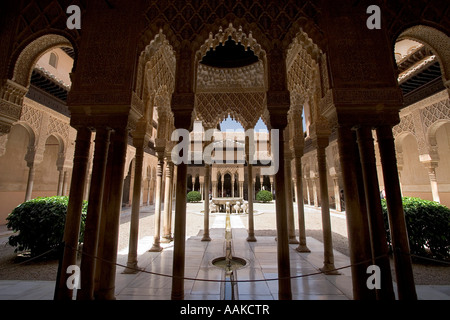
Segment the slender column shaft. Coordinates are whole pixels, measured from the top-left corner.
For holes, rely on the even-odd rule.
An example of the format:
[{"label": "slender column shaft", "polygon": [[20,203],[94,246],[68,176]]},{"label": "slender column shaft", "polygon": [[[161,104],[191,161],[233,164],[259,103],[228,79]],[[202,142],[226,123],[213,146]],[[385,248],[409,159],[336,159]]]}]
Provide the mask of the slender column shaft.
[{"label": "slender column shaft", "polygon": [[210,165],[206,163],[205,167],[204,186],[204,232],[203,236],[202,241],[211,241],[211,239],[209,233],[209,213],[210,215],[209,206],[209,200],[210,178]]},{"label": "slender column shaft", "polygon": [[172,230],[173,210],[173,203],[176,184],[175,183],[175,167],[172,162],[171,169],[171,185],[170,192],[169,211],[170,212],[169,217],[168,230],[171,240],[173,240],[172,234]]},{"label": "slender column shaft", "polygon": [[171,242],[171,222],[170,224],[171,217],[170,217],[172,213],[170,204],[171,198],[172,179],[173,179],[172,174],[172,169],[173,163],[167,160],[166,163],[166,170],[164,198],[164,219],[163,238],[163,242]]},{"label": "slender column shaft", "polygon": [[328,137],[323,139],[327,141],[327,143],[319,142],[317,146],[317,157],[319,176],[320,190],[321,202],[322,224],[323,231],[324,249],[324,266],[320,269],[328,274],[337,274],[337,271],[329,271],[335,269],[334,260],[332,237],[331,223],[330,214],[328,193],[327,174],[325,147],[328,144]]},{"label": "slender column shaft", "polygon": [[393,289],[387,242],[386,234],[379,193],[379,185],[377,175],[374,144],[373,145],[372,130],[368,127],[363,127],[358,129],[357,133],[364,185],[366,204],[370,230],[372,247],[373,263],[379,267],[381,271],[381,290],[376,290],[378,299],[386,300],[392,300],[395,298]]},{"label": "slender column shaft", "polygon": [[31,200],[34,181],[35,171],[34,164],[32,163],[28,165],[29,167],[29,169],[27,183],[25,198],[25,201]]},{"label": "slender column shaft", "polygon": [[253,191],[254,193],[253,178],[252,172],[253,170],[253,166],[252,164],[248,162],[247,168],[248,172],[248,234],[247,241],[250,242],[254,242],[256,241],[254,229],[254,218],[253,199]]},{"label": "slender column shaft", "polygon": [[231,183],[231,197],[234,197],[235,196],[234,191],[235,181],[233,177],[232,176]]},{"label": "slender column shaft", "polygon": [[305,218],[304,213],[303,192],[302,171],[301,157],[297,155],[294,159],[296,171],[296,176],[295,176],[297,188],[296,189],[296,196],[298,213],[299,235],[299,245],[296,250],[300,252],[310,252],[310,249],[307,247],[306,236]]},{"label": "slender column shaft", "polygon": [[[114,150],[115,146],[114,143],[110,143],[108,151],[108,155],[106,169],[104,185],[102,204],[102,211],[100,216],[98,244],[97,255],[99,259],[103,259],[104,245],[105,236],[107,233],[106,229],[107,215],[107,208],[110,201],[111,193],[111,186],[113,178],[116,174],[112,165],[115,155]],[[95,298],[99,297],[100,283],[100,278],[102,271],[102,264],[101,260],[97,260],[95,267],[95,273],[94,296]],[[115,137],[116,132],[111,132],[110,140]]]},{"label": "slender column shaft", "polygon": [[63,168],[59,168],[58,171],[59,171],[58,180],[57,192],[57,196],[62,196],[63,194],[63,186],[64,174],[64,170]]},{"label": "slender column shaft", "polygon": [[107,164],[112,166],[113,174],[111,181],[109,200],[104,211],[106,215],[105,228],[105,233],[103,236],[103,250],[102,255],[104,260],[102,260],[100,276],[98,285],[97,298],[101,300],[115,300],[115,286],[116,266],[119,228],[121,207],[124,182],[123,178],[125,170],[126,154],[128,142],[128,131],[124,128],[116,129],[111,143],[114,144],[112,162]]},{"label": "slender column shaft", "polygon": [[314,207],[319,207],[319,201],[317,189],[317,177],[315,177],[312,179],[313,189],[313,195],[314,203]]},{"label": "slender column shaft", "polygon": [[85,184],[88,162],[91,137],[91,131],[87,128],[79,128],[77,132],[73,162],[73,167],[71,185],[65,225],[64,234],[64,241],[65,245],[59,278],[59,283],[55,295],[56,300],[72,300],[73,291],[67,288],[66,281],[68,276],[66,272],[68,267],[72,265],[76,265],[76,260],[82,209]]},{"label": "slender column shaft", "polygon": [[294,213],[293,206],[292,184],[292,180],[291,161],[289,156],[285,155],[285,176],[286,198],[287,210],[288,218],[289,240],[289,244],[297,244],[300,243],[296,240],[295,231]]},{"label": "slender column shaft", "polygon": [[154,243],[152,247],[149,251],[152,252],[158,252],[162,250],[162,247],[160,246],[161,228],[161,197],[162,181],[164,162],[162,155],[158,155],[157,175],[156,178],[156,188],[155,211],[155,230]]},{"label": "slender column shaft", "polygon": [[278,273],[279,281],[278,279],[279,291],[278,296],[279,300],[291,300],[292,296],[290,274],[289,240],[288,237],[288,221],[286,204],[285,183],[284,145],[282,130],[280,130],[279,138],[278,141],[273,141],[273,143],[278,143],[279,147],[279,168],[275,175],[276,201],[276,214],[277,236],[277,255]]},{"label": "slender column shaft", "polygon": [[360,202],[357,172],[355,169],[357,165],[354,151],[356,142],[350,127],[340,126],[338,129],[338,141],[339,155],[342,165],[342,174],[344,186],[344,192],[346,204],[346,216],[349,242],[350,260],[353,265],[351,268],[352,275],[353,297],[355,300],[368,299],[375,299],[374,291],[368,289],[366,283],[363,279],[367,279],[367,269],[371,263],[372,256],[368,228],[363,217],[367,215]]},{"label": "slender column shaft", "polygon": [[171,298],[174,300],[180,300],[184,299],[184,290],[185,260],[185,248],[186,226],[186,209],[187,193],[186,195],[187,187],[187,164],[182,163],[177,166],[177,177],[176,198],[175,219],[174,242],[173,267],[172,289]]},{"label": "slender column shaft", "polygon": [[311,205],[310,188],[309,185],[309,180],[311,179],[306,179],[306,187],[307,199],[308,205]]},{"label": "slender column shaft", "polygon": [[123,273],[132,274],[137,272],[138,266],[137,254],[139,237],[139,225],[140,207],[142,179],[143,166],[144,150],[144,140],[136,139],[134,144],[136,149],[135,160],[135,168],[134,179],[131,214],[130,223],[129,246],[127,265],[128,268],[125,269]]},{"label": "slender column shaft", "polygon": [[67,170],[64,170],[63,180],[62,193],[61,195],[63,196],[67,194],[67,189],[69,174]]},{"label": "slender column shaft", "polygon": [[339,187],[339,181],[337,176],[336,176],[334,177],[333,178],[334,189],[335,201],[336,211],[342,211],[341,202],[340,192]]},{"label": "slender column shaft", "polygon": [[437,181],[436,174],[435,166],[433,166],[429,165],[427,169],[428,169],[428,173],[431,187],[432,193],[433,201],[440,203],[440,199],[438,185]]},{"label": "slender column shaft", "polygon": [[409,246],[409,241],[403,208],[402,201],[395,150],[394,140],[391,127],[387,126],[383,126],[376,129],[384,181],[390,183],[385,183],[386,199],[393,250],[399,299],[403,300],[405,299],[416,300],[417,296],[415,288]]},{"label": "slender column shaft", "polygon": [[106,168],[110,134],[110,130],[102,129],[98,129],[96,133],[95,142],[95,146],[91,184],[85,227],[83,249],[83,254],[80,267],[81,273],[80,279],[81,281],[81,290],[77,290],[77,300],[94,300],[94,285],[96,258],[98,245],[99,231],[99,227],[102,205]]},{"label": "slender column shaft", "polygon": [[247,176],[248,182],[247,180],[248,202],[248,233],[247,242],[256,242],[255,234],[254,229],[254,218],[253,205],[254,195],[253,172],[253,166],[251,162],[252,157],[251,153],[253,149],[250,145],[250,137],[246,135],[245,140],[245,154],[247,165]]}]

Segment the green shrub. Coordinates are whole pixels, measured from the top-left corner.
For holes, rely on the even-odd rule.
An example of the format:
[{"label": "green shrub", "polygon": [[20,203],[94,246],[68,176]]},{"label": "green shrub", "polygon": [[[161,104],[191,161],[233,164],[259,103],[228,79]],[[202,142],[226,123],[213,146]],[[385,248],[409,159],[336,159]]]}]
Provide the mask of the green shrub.
[{"label": "green shrub", "polygon": [[[56,197],[39,198],[33,199],[21,204],[14,209],[7,218],[7,226],[19,234],[10,236],[8,243],[16,248],[15,252],[22,251],[28,251],[32,257],[36,256],[57,247],[63,240],[64,229],[68,203],[68,197],[64,197],[54,196]],[[83,241],[85,223],[87,208],[87,201],[83,201],[82,216],[80,230],[80,242]]]},{"label": "green shrub", "polygon": [[264,203],[271,202],[273,200],[273,196],[271,192],[266,190],[262,190],[258,192],[256,196],[256,200]]},{"label": "green shrub", "polygon": [[[411,254],[423,256],[430,256],[439,259],[450,259],[450,209],[436,202],[425,200],[419,198],[405,197],[402,199],[409,240],[410,250]],[[387,214],[387,209],[386,202],[383,198],[382,205],[389,244],[391,244]]]},{"label": "green shrub", "polygon": [[201,200],[201,193],[197,191],[192,191],[187,194],[187,202],[200,202]]}]

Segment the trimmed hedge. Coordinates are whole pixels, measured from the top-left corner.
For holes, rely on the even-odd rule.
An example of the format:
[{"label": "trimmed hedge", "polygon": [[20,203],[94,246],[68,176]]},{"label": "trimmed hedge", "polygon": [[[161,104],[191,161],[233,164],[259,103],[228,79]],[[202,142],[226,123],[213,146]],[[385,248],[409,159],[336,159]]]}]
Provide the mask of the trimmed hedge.
[{"label": "trimmed hedge", "polygon": [[[410,250],[411,254],[422,256],[429,256],[438,259],[450,259],[450,209],[436,202],[410,197],[405,197],[402,199],[409,240]],[[391,245],[386,200],[383,198],[382,203],[385,225],[388,237],[389,245]]]},{"label": "trimmed hedge", "polygon": [[197,191],[192,191],[187,194],[187,202],[200,202],[201,200],[201,193]]},{"label": "trimmed hedge", "polygon": [[256,200],[265,203],[270,202],[273,200],[273,196],[271,192],[266,190],[261,190],[257,193],[256,198]]},{"label": "trimmed hedge", "polygon": [[[54,196],[56,197],[38,198],[27,201],[19,205],[11,212],[7,218],[7,227],[18,233],[9,237],[8,243],[12,246],[16,247],[15,252],[22,251],[29,251],[32,258],[59,246],[63,239],[68,202],[68,197]],[[87,201],[84,201],[82,209],[82,217],[81,222],[79,243],[83,241],[85,223],[87,208]]]}]

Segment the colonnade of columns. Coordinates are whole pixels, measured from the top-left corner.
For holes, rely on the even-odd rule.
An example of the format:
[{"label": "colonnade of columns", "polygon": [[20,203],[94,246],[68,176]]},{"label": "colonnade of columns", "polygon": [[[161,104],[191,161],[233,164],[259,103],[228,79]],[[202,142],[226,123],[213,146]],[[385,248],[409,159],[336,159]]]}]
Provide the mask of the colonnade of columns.
[{"label": "colonnade of columns", "polygon": [[[173,240],[172,233],[172,212],[174,176],[174,165],[170,158],[170,154],[166,154],[164,149],[160,149],[157,153],[158,162],[157,167],[155,205],[155,229],[154,242],[152,248],[148,251],[153,252],[157,252],[162,251],[161,242],[166,243]],[[165,175],[164,192],[163,189],[163,171],[165,167]],[[164,204],[163,221],[161,216],[162,212],[162,202]],[[162,230],[162,236],[160,235]]]},{"label": "colonnade of columns", "polygon": [[[78,299],[114,299],[115,264],[117,253],[118,231],[124,168],[127,142],[125,129],[96,128],[96,133],[94,158],[89,193],[89,204],[81,269],[82,289],[77,292]],[[353,266],[355,298],[369,298],[373,295],[359,279],[365,277],[368,264],[377,264],[383,272],[384,290],[375,292],[381,298],[391,299],[393,295],[385,233],[379,201],[379,188],[377,182],[374,148],[370,127],[358,128],[355,135],[349,127],[339,127],[339,156],[350,165],[342,167],[345,186],[351,259],[358,263]],[[385,186],[394,251],[394,258],[400,297],[414,297],[411,266],[400,192],[392,131],[389,126],[376,128],[384,176],[394,183]],[[77,134],[73,172],[64,240],[65,244],[62,268],[76,264],[78,233],[81,216],[81,210],[92,134],[90,128],[80,127]],[[292,190],[286,177],[290,177],[290,157],[282,137],[280,141],[280,167],[275,177],[277,188],[277,238],[280,284],[282,298],[289,298],[290,292],[288,251],[285,247],[296,235],[292,233],[293,225],[292,194],[288,190]],[[333,259],[326,176],[325,151],[329,139],[320,138],[316,140],[324,238],[324,266],[322,270],[329,273],[335,269]],[[140,191],[133,194],[132,216],[130,230],[130,248],[127,266],[134,273],[137,268],[137,237],[140,197]],[[161,207],[162,182],[165,152],[158,152],[155,216],[156,231],[153,251],[160,251]],[[173,164],[166,160],[166,181],[163,238],[170,239],[171,211],[171,194],[173,179]],[[175,239],[184,239],[186,202],[181,200],[176,202],[176,208],[184,217],[175,219]],[[135,172],[136,177],[142,177],[143,146],[147,143],[144,137],[135,136],[136,157]],[[177,171],[177,197],[186,198],[187,165],[179,164]],[[299,212],[300,241],[298,251],[307,250],[301,201],[297,201]],[[300,155],[294,153],[298,200],[302,192]],[[72,294],[65,284],[65,278],[61,277],[57,292],[58,298],[69,298]],[[209,241],[209,202],[205,200],[205,231],[203,241]],[[255,241],[252,205],[249,211],[249,232],[248,241]],[[174,277],[173,298],[180,298],[182,277]],[[175,247],[176,261],[184,257],[184,241],[179,241]],[[253,189],[252,166],[249,162],[247,166],[249,179],[248,190],[251,200]],[[210,168],[207,164],[205,168],[205,197],[209,189],[210,177]],[[174,275],[183,273],[184,265],[174,266]],[[135,179],[134,190],[140,190],[141,179]],[[101,257],[101,261],[96,261],[96,256]]]}]

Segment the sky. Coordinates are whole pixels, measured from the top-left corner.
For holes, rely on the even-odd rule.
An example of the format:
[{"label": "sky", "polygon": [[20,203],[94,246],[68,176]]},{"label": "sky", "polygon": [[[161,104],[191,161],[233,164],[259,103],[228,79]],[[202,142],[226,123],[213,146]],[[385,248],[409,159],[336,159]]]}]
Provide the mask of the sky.
[{"label": "sky", "polygon": [[[241,124],[235,120],[231,119],[230,115],[228,118],[221,122],[220,125],[221,131],[225,131],[228,130],[232,131],[236,131],[238,130],[243,132],[245,131]],[[264,123],[261,118],[260,118],[255,127],[255,131],[261,131],[268,132],[267,126]]]},{"label": "sky", "polygon": [[[238,130],[245,131],[241,124],[235,120],[231,119],[230,115],[228,118],[221,122],[220,125],[221,131],[231,130],[232,131],[236,131]],[[255,131],[257,132],[259,131],[268,132],[267,126],[264,123],[261,118],[260,118],[255,127]],[[307,128],[306,127],[304,116],[303,117],[303,129]]]}]

